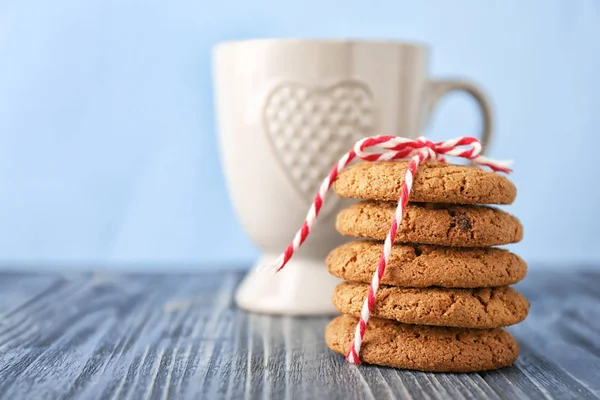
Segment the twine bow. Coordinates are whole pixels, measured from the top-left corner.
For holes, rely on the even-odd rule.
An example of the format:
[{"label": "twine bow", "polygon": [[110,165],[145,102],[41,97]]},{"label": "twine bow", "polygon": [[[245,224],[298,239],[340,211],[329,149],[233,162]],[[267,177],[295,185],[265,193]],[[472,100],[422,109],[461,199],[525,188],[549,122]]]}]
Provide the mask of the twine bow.
[{"label": "twine bow", "polygon": [[409,160],[401,193],[392,223],[385,239],[381,255],[370,285],[367,297],[363,304],[359,321],[356,327],[353,342],[347,353],[346,358],[351,364],[360,364],[359,354],[366,329],[375,301],[380,282],[388,263],[392,247],[396,237],[412,189],[413,179],[419,165],[428,160],[435,160],[446,163],[446,156],[467,159],[480,166],[486,166],[497,172],[511,173],[511,161],[497,161],[480,155],[482,148],[481,144],[477,139],[470,137],[462,137],[440,142],[432,142],[422,136],[415,140],[393,136],[373,136],[357,141],[352,149],[342,156],[323,181],[315,197],[303,224],[284,253],[281,254],[272,266],[277,271],[283,269],[294,253],[303,243],[310,233],[318,216],[329,189],[341,171],[352,161],[356,158],[369,162],[400,160]]}]

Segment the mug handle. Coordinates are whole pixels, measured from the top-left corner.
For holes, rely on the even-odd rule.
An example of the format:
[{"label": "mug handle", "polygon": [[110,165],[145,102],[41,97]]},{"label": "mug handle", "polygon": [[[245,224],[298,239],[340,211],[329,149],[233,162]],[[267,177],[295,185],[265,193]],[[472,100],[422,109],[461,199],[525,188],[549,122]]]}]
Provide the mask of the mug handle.
[{"label": "mug handle", "polygon": [[481,136],[482,150],[482,154],[485,153],[486,148],[490,143],[493,132],[493,114],[490,103],[487,96],[476,84],[463,80],[440,80],[430,82],[428,106],[428,111],[427,115],[431,115],[431,113],[441,98],[450,92],[457,91],[462,91],[467,93],[472,96],[479,106],[482,115],[483,123],[483,127]]}]

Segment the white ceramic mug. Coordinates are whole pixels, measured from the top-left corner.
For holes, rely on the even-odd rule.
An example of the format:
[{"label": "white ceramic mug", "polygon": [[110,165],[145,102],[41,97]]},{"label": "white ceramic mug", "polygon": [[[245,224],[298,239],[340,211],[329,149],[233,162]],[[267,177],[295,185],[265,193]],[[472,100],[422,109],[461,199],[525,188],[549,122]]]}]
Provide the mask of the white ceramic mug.
[{"label": "white ceramic mug", "polygon": [[239,287],[236,296],[237,305],[250,311],[298,315],[329,314],[335,312],[331,303],[331,294],[338,280],[329,275],[324,265],[324,259],[329,251],[345,241],[334,229],[335,214],[349,202],[329,195],[313,232],[285,268],[278,274],[257,270],[258,266],[274,261],[290,242],[303,221],[320,184],[333,165],[358,139],[376,134],[417,137],[426,124],[435,105],[444,94],[454,90],[465,91],[473,96],[480,106],[483,118],[482,140],[485,146],[491,137],[492,115],[486,97],[474,84],[461,80],[432,80],[428,74],[428,47],[399,42],[274,39],[260,39],[219,44],[214,50],[215,97],[222,161],[231,199],[244,229],[264,254]]}]

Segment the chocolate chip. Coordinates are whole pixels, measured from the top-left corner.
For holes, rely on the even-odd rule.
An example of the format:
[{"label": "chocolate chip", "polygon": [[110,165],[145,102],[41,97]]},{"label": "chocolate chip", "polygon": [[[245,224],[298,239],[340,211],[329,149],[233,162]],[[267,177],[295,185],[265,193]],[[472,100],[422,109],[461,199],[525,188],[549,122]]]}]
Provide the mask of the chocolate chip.
[{"label": "chocolate chip", "polygon": [[456,215],[455,219],[458,226],[461,231],[465,232],[469,232],[473,228],[472,223],[469,217],[465,214],[461,214],[457,216]]}]

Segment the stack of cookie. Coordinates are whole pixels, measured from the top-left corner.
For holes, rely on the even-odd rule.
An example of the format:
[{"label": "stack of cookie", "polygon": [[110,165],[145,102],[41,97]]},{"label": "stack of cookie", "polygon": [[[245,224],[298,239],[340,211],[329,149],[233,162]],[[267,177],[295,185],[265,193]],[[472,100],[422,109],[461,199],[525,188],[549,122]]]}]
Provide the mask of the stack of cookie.
[{"label": "stack of cookie", "polygon": [[[524,278],[527,267],[522,259],[506,250],[494,247],[520,241],[524,231],[516,218],[499,209],[480,204],[510,204],[516,196],[516,187],[504,176],[475,167],[430,162],[420,166],[415,178],[410,199],[384,274],[359,355],[364,362],[394,367],[430,371],[463,372],[489,370],[511,365],[518,356],[518,345],[512,336],[502,328],[522,321],[528,313],[529,303],[522,295],[509,286]],[[331,322],[326,329],[326,343],[332,350],[345,355],[353,339],[354,330],[396,208],[407,166],[405,162],[360,163],[341,173],[333,186],[340,197],[366,199],[340,212],[335,226],[342,235],[365,239],[348,243],[333,250],[326,260],[330,273],[345,280],[335,290],[333,302],[342,315]]]}]

